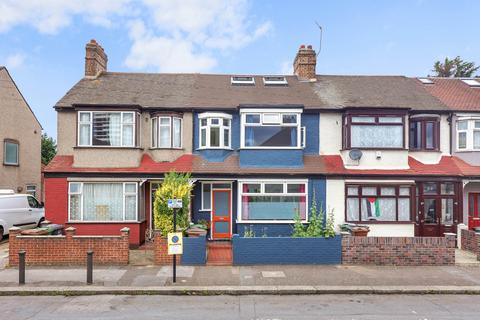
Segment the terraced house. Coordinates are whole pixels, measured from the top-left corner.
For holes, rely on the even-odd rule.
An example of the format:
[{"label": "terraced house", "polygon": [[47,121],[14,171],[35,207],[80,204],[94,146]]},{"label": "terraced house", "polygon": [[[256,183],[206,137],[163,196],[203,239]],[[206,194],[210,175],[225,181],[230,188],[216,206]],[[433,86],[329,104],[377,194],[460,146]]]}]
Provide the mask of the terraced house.
[{"label": "terraced house", "polygon": [[[308,223],[309,208],[314,196],[325,212],[333,212],[336,225],[346,222],[369,224],[372,235],[407,236],[440,236],[447,232],[455,232],[459,223],[468,222],[467,211],[478,218],[478,198],[480,167],[476,132],[480,98],[474,82],[457,80],[459,91],[435,90],[445,80],[408,78],[401,76],[329,76],[316,74],[316,55],[311,46],[300,46],[293,64],[295,75],[244,75],[120,73],[107,71],[107,57],[102,47],[93,40],[86,46],[85,75],[55,106],[58,116],[58,155],[45,170],[46,212],[48,220],[75,226],[79,234],[117,234],[121,226],[131,227],[131,245],[139,245],[145,241],[145,234],[152,229],[152,197],[166,171],[192,172],[194,187],[190,211],[192,221],[208,220],[211,226],[209,238],[213,240],[229,240],[233,234],[244,234],[247,230],[258,236],[290,236],[295,216]],[[448,99],[463,101],[463,96],[470,96],[468,107],[460,107]]]}]

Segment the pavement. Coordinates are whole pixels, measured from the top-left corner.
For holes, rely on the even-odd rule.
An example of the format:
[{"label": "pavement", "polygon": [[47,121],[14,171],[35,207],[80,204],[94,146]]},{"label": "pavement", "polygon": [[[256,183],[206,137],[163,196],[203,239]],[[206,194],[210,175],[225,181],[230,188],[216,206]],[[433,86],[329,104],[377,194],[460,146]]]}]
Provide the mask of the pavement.
[{"label": "pavement", "polygon": [[264,295],[248,296],[133,296],[104,295],[100,296],[89,296],[59,297],[55,296],[29,297],[0,297],[2,319],[14,320],[25,319],[77,319],[81,320],[94,319],[159,319],[180,320],[201,319],[218,320],[222,319],[275,320],[337,319],[344,320],[360,319],[377,320],[391,319],[414,320],[427,320],[478,319],[480,305],[473,300],[471,296],[461,295],[354,295],[327,295],[279,296]]}]

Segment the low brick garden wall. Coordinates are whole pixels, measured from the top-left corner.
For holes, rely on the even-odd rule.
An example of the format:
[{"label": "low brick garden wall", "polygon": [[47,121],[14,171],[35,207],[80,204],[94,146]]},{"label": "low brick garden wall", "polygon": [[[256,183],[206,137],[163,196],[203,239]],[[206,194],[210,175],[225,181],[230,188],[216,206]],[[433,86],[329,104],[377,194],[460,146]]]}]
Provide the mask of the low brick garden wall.
[{"label": "low brick garden wall", "polygon": [[18,228],[10,228],[9,233],[9,266],[18,266],[18,252],[25,249],[26,255],[25,257],[27,265],[36,266],[78,265],[85,265],[88,251],[92,249],[93,253],[94,264],[105,265],[127,265],[129,261],[129,228],[122,228],[119,236],[75,236],[76,228],[70,227],[65,230],[66,236],[57,235],[53,236],[28,236],[20,234],[21,230]]},{"label": "low brick garden wall", "polygon": [[464,229],[462,230],[461,231],[461,249],[464,250],[469,251],[478,255],[480,253],[478,249],[479,247],[480,235],[475,232],[476,231]]},{"label": "low brick garden wall", "polygon": [[235,234],[232,239],[233,261],[233,265],[280,264],[298,265],[315,264],[341,264],[341,237],[337,236],[330,238],[305,238],[283,237],[241,237]]},{"label": "low brick garden wall", "polygon": [[449,235],[445,237],[357,237],[346,235],[342,239],[342,263],[352,265],[385,265],[408,266],[443,265],[455,265],[455,235]]},{"label": "low brick garden wall", "polygon": [[[205,265],[207,259],[206,236],[200,236],[198,237],[183,237],[183,254],[177,258],[177,262],[182,265]],[[167,238],[163,237],[159,231],[155,231],[154,244],[154,263],[157,265],[171,265],[173,261],[173,256],[168,255],[168,251]]]}]

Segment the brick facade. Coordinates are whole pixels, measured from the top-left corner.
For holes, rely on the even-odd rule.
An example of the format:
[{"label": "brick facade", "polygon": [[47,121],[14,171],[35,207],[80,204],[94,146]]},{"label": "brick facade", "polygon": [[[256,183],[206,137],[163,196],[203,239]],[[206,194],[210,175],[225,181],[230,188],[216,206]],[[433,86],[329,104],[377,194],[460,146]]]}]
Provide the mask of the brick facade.
[{"label": "brick facade", "polygon": [[438,265],[455,265],[455,236],[437,237],[356,237],[347,235],[342,238],[342,263],[353,265],[386,265],[409,266]]},{"label": "brick facade", "polygon": [[154,263],[157,265],[168,265],[172,264],[173,258],[173,256],[168,255],[168,251],[167,238],[163,237],[159,231],[155,231],[154,240]]},{"label": "brick facade", "polygon": [[464,250],[469,251],[473,253],[478,254],[480,253],[478,249],[479,247],[480,235],[477,235],[475,231],[471,230],[470,230],[465,229],[461,230],[461,249]]},{"label": "brick facade", "polygon": [[20,228],[10,228],[9,251],[9,266],[18,266],[18,252],[25,249],[26,255],[26,264],[34,266],[75,265],[82,265],[86,264],[87,251],[92,250],[94,253],[94,263],[102,265],[127,265],[129,261],[129,228],[120,229],[120,236],[77,236],[75,228],[70,227],[66,229],[66,236],[26,236],[20,235]]},{"label": "brick facade", "polygon": [[302,45],[299,49],[293,63],[294,70],[294,74],[298,76],[302,80],[308,80],[316,78],[316,54],[311,45],[306,46]]}]

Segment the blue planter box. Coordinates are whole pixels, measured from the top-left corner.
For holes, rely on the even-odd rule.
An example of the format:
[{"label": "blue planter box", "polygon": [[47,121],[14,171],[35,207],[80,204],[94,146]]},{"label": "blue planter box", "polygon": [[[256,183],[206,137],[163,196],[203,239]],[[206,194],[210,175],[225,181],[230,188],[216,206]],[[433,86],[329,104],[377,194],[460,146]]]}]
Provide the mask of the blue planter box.
[{"label": "blue planter box", "polygon": [[181,265],[206,265],[206,236],[201,236],[199,237],[183,237],[183,254],[181,257]]},{"label": "blue planter box", "polygon": [[232,239],[233,259],[233,265],[240,265],[271,264],[290,264],[294,265],[319,264],[341,264],[342,255],[341,240],[341,236],[336,236],[332,238],[303,238],[281,237],[268,237],[246,238],[234,235]]}]

